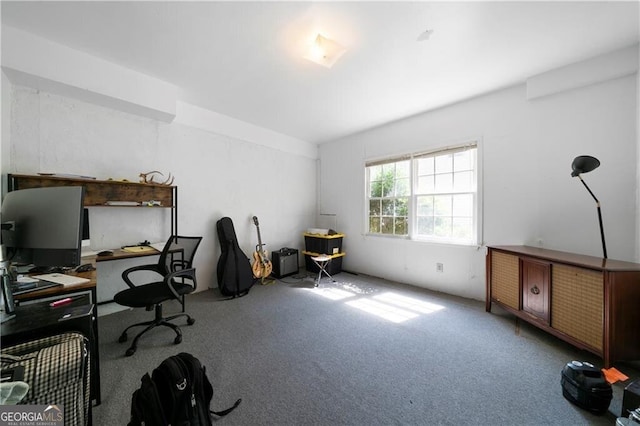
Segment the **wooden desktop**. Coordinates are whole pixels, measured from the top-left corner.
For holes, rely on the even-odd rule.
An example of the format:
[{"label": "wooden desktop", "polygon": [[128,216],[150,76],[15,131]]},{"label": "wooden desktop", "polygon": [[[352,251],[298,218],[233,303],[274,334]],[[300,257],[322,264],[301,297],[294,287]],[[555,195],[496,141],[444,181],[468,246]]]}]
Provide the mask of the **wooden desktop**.
[{"label": "wooden desktop", "polygon": [[[71,293],[77,293],[83,291],[87,291],[91,292],[91,302],[96,304],[96,287],[97,283],[96,272],[94,269],[93,271],[83,272],[75,272],[73,271],[65,272],[66,274],[88,279],[90,281],[84,283],[61,286],[57,286],[31,292],[21,294],[13,297],[18,303],[18,304],[33,300],[60,296]],[[93,262],[87,261],[84,263],[95,263]],[[85,257],[83,261],[87,260]]]}]

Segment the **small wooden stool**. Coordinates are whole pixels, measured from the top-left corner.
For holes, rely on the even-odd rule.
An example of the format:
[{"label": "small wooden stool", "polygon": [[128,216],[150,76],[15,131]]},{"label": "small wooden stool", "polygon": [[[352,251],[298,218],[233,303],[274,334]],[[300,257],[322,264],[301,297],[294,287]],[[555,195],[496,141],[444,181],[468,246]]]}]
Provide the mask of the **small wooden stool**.
[{"label": "small wooden stool", "polygon": [[333,277],[327,272],[326,268],[332,259],[330,256],[324,255],[319,255],[317,256],[312,256],[311,258],[318,267],[319,269],[318,275],[317,279],[315,283],[315,287],[318,287],[323,273],[328,277],[333,280]]}]

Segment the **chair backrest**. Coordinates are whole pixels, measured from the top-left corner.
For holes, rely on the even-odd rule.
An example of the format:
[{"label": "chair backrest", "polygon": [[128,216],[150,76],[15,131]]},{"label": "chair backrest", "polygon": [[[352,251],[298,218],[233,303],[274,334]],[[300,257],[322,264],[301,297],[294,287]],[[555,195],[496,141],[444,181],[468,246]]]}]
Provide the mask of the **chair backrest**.
[{"label": "chair backrest", "polygon": [[192,268],[193,260],[197,249],[203,237],[197,237],[179,236],[175,235],[170,237],[164,247],[159,259],[159,267],[164,269],[164,275],[179,270]]}]

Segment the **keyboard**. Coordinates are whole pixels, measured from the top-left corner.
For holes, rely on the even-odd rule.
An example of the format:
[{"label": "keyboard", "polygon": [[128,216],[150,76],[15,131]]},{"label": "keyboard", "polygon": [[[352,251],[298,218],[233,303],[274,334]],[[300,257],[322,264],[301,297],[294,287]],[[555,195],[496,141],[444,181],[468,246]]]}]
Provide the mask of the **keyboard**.
[{"label": "keyboard", "polygon": [[44,281],[64,285],[69,285],[80,284],[85,283],[91,281],[88,279],[75,276],[58,273],[49,274],[35,275],[31,277]]}]

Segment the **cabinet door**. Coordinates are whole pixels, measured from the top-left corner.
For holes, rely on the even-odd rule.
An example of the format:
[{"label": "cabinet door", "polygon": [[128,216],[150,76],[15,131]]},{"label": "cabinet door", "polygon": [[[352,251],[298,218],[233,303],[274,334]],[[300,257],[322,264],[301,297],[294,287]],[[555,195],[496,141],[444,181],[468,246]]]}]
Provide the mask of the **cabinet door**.
[{"label": "cabinet door", "polygon": [[494,300],[504,304],[518,311],[520,302],[519,281],[519,260],[518,256],[495,251],[491,252],[491,293]]},{"label": "cabinet door", "polygon": [[542,320],[548,324],[549,322],[549,312],[551,263],[525,258],[521,259],[522,295],[522,310]]},{"label": "cabinet door", "polygon": [[552,311],[552,327],[584,343],[600,352],[603,350],[604,308],[603,272],[557,264],[553,268]]}]

